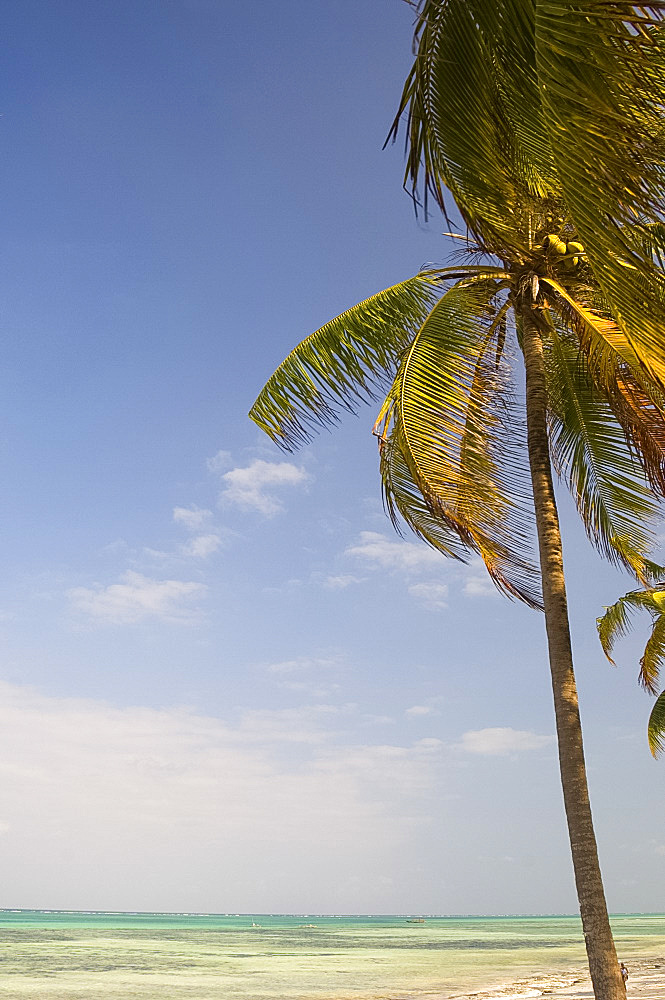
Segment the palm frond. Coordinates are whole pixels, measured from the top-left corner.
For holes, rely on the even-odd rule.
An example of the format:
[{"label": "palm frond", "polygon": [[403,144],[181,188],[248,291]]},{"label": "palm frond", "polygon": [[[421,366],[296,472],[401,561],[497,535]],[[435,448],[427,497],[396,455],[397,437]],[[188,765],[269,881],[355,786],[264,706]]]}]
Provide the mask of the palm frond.
[{"label": "palm frond", "polygon": [[649,611],[656,621],[663,611],[663,605],[659,603],[664,592],[659,588],[649,588],[632,591],[624,595],[612,605],[605,609],[605,613],[596,620],[600,642],[604,652],[609,661],[614,664],[612,657],[613,648],[617,640],[627,635],[632,627],[631,613],[640,609]]},{"label": "palm frond", "polygon": [[550,411],[550,426],[552,461],[558,473],[568,484],[589,538],[603,555],[615,564],[622,564],[644,582],[660,574],[661,570],[646,557],[654,541],[648,527],[658,519],[658,506],[630,452],[623,432],[606,401],[594,390],[583,355],[565,340],[553,324],[546,345],[546,365]]},{"label": "palm frond", "polygon": [[450,523],[439,510],[432,510],[427,501],[421,484],[417,482],[404,456],[402,444],[399,439],[399,429],[397,425],[393,425],[387,435],[380,440],[380,472],[385,506],[394,528],[402,535],[402,523],[406,523],[415,534],[431,546],[445,555],[466,562],[468,555],[468,548],[461,539],[454,523]]},{"label": "palm frond", "polygon": [[650,750],[653,756],[657,757],[665,751],[665,691],[658,697],[651,711],[648,723],[648,741]]},{"label": "palm frond", "polygon": [[596,620],[597,629],[602,648],[609,662],[615,665],[612,655],[613,649],[617,639],[621,638],[627,634],[632,626],[630,618],[630,612],[640,605],[636,597],[643,592],[637,591],[626,594],[612,605],[606,608],[605,613]]},{"label": "palm frond", "polygon": [[643,248],[645,253],[650,256],[660,271],[665,271],[665,226],[661,221],[650,223],[645,223],[642,229]]},{"label": "palm frond", "polygon": [[[611,655],[615,641],[629,631],[632,626],[631,613],[639,609],[647,609],[652,617],[652,629],[640,662],[639,684],[655,696],[658,692],[660,671],[665,661],[665,588],[661,587],[635,591],[626,594],[605,611],[604,615],[597,619],[599,637],[606,656],[613,663]],[[648,725],[648,740],[650,751],[655,758],[665,750],[665,692],[659,695],[650,714]]]},{"label": "palm frond", "polygon": [[540,0],[535,4],[537,67],[551,144],[567,204],[594,272],[620,324],[639,357],[656,379],[665,387],[665,350],[662,343],[665,324],[665,277],[643,240],[649,224],[662,220],[665,168],[662,115],[665,93],[665,43],[660,23],[665,4],[636,5],[625,0],[585,0],[572,4],[567,0]]},{"label": "palm frond", "polygon": [[561,301],[559,309],[579,334],[581,346],[587,356],[590,367],[596,368],[610,380],[615,376],[617,363],[622,362],[639,371],[640,363],[628,338],[611,317],[602,315],[573,296],[561,282],[552,276],[546,275],[541,278],[542,282],[554,290]]},{"label": "palm frond", "polygon": [[491,51],[505,118],[512,137],[513,157],[511,171],[528,192],[542,199],[561,196],[562,191],[553,155],[539,91],[536,63],[534,0],[503,0],[499,3],[477,2],[473,4],[475,20]]},{"label": "palm frond", "polygon": [[541,280],[557,293],[549,299],[550,304],[574,335],[586,359],[588,374],[597,390],[601,392],[621,426],[634,455],[639,462],[652,489],[665,497],[665,396],[660,388],[643,369],[626,335],[609,316],[603,315],[579,302],[560,282],[548,276]]},{"label": "palm frond", "polygon": [[503,4],[488,4],[479,0],[424,0],[417,20],[414,46],[417,56],[404,88],[391,136],[396,137],[405,114],[408,152],[405,184],[416,194],[421,173],[424,181],[424,200],[431,194],[445,212],[445,187],[449,190],[468,227],[488,245],[523,247],[523,235],[514,224],[515,212],[521,207],[522,195],[546,197],[560,192],[541,109],[536,76],[533,18],[528,0],[508,0]]},{"label": "palm frond", "polygon": [[[446,293],[431,312],[403,360],[390,393],[391,446],[421,494],[431,515],[454,530],[467,550],[480,553],[496,586],[532,606],[540,606],[539,575],[528,554],[532,546],[533,515],[525,463],[525,450],[516,445],[514,435],[520,423],[513,410],[505,366],[497,370],[495,341],[498,332],[488,305],[493,292],[486,285],[460,282]],[[391,491],[391,483],[384,481],[389,510],[392,504],[413,527],[409,511]]]},{"label": "palm frond", "polygon": [[425,272],[370,297],[326,324],[299,344],[270,377],[248,415],[280,446],[288,449],[310,440],[314,430],[334,422],[340,409],[354,411],[358,403],[374,398],[394,373],[398,360],[423,322],[441,292],[439,278],[442,272],[435,275]]},{"label": "palm frond", "polygon": [[659,614],[653,624],[651,634],[646,644],[644,653],[640,661],[640,672],[639,679],[642,686],[648,691],[653,694],[657,693],[660,669],[665,661],[665,615]]}]

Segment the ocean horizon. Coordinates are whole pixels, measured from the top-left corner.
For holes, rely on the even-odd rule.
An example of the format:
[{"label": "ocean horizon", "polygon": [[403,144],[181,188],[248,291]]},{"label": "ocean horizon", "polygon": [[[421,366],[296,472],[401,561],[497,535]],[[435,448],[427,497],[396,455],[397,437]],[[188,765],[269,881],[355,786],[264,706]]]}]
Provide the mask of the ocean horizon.
[{"label": "ocean horizon", "polygon": [[[577,913],[564,913],[552,911],[538,912],[534,911],[494,913],[472,913],[409,911],[386,912],[376,911],[341,912],[307,911],[252,911],[142,910],[123,910],[96,908],[84,909],[76,909],[52,907],[0,907],[0,915],[11,914],[37,914],[135,917],[133,916],[234,918],[263,916],[277,918],[281,917],[296,918],[315,916],[323,918],[348,919],[374,918],[379,919],[402,918],[445,919],[458,920],[550,918],[574,919],[579,917]],[[610,917],[665,917],[664,913],[648,911],[613,911]]]},{"label": "ocean horizon", "polygon": [[[570,914],[448,915],[420,913],[370,914],[273,913],[85,910],[0,908],[0,994],[23,1000],[153,1000],[194,998],[203,1000],[329,1000],[447,1000],[452,997],[537,996],[578,981],[585,973],[585,953],[579,917]],[[665,915],[649,913],[613,914],[612,923],[620,958],[628,964],[665,953]]]}]

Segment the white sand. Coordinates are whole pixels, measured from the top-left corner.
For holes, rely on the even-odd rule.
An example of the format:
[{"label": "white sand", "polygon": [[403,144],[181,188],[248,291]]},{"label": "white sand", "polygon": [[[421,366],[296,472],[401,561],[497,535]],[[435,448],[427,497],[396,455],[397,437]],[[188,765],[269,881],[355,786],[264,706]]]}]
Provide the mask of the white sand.
[{"label": "white sand", "polygon": [[[452,995],[448,1000],[531,1000],[531,998],[543,998],[543,1000],[594,1000],[590,977],[582,971],[557,974],[553,973],[470,993]],[[665,1000],[665,957],[655,958],[623,958],[629,973],[627,984],[627,1000]],[[431,1000],[440,1000],[440,995],[431,995]],[[430,995],[426,994],[422,1000],[430,1000]]]},{"label": "white sand", "polygon": [[[665,1000],[665,957],[651,959],[637,958],[632,960],[623,958],[629,973],[629,977],[626,986],[627,1000]],[[557,1000],[593,1000],[593,993],[588,976],[566,988],[554,990],[550,995]]]}]

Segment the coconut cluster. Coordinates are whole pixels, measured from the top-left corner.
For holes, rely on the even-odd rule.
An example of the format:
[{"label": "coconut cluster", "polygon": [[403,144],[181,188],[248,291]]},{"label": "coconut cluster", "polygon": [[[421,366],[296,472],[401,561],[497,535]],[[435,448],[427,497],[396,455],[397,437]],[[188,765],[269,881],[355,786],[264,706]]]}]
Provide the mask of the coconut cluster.
[{"label": "coconut cluster", "polygon": [[560,264],[562,270],[566,272],[571,272],[576,271],[580,263],[580,256],[584,254],[585,250],[582,244],[574,241],[566,242],[557,234],[548,234],[543,241],[543,247],[548,257],[553,263]]}]

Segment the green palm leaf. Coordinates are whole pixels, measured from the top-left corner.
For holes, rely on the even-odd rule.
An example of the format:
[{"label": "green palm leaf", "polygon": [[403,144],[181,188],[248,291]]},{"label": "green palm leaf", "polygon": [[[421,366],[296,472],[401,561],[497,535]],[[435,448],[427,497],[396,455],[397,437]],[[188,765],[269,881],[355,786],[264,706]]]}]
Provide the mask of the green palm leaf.
[{"label": "green palm leaf", "polygon": [[637,591],[626,594],[612,605],[606,608],[605,613],[596,620],[597,628],[602,648],[608,660],[615,665],[612,655],[615,642],[628,633],[631,627],[630,611],[642,603],[638,600],[642,595],[643,591]]},{"label": "green palm leaf", "polygon": [[663,36],[656,19],[647,10],[663,11],[662,2],[644,6],[618,0],[586,0],[572,5],[568,0],[540,0],[535,4],[537,68],[552,146],[566,200],[596,276],[614,312],[645,365],[665,386],[665,354],[662,331],[665,326],[665,280],[650,251],[645,250],[644,237],[648,223],[661,221],[664,172],[662,115],[665,87]]},{"label": "green palm leaf", "polygon": [[539,198],[560,197],[562,193],[540,97],[536,66],[534,0],[504,0],[500,3],[475,2],[474,6],[477,22],[491,49],[505,116],[514,140],[512,172],[526,188],[527,192]]},{"label": "green palm leaf", "polygon": [[405,181],[416,191],[421,170],[424,175],[425,200],[430,192],[445,211],[444,185],[450,191],[468,226],[488,245],[524,247],[514,220],[516,212],[522,208],[523,196],[546,197],[560,192],[540,104],[535,67],[533,17],[529,18],[528,0],[511,0],[504,4],[488,4],[479,0],[425,0],[417,22],[415,40],[417,52],[413,68],[407,80],[391,135],[397,135],[403,114],[407,115],[408,157]]},{"label": "green palm leaf", "polygon": [[[635,591],[626,594],[605,611],[604,615],[596,619],[600,641],[607,658],[613,663],[611,654],[616,640],[627,633],[632,626],[631,613],[639,609],[647,609],[652,617],[652,630],[640,662],[639,683],[650,693],[655,695],[658,691],[660,670],[665,662],[665,590],[661,587]],[[648,722],[648,739],[650,750],[654,757],[665,751],[665,692],[657,698]]]},{"label": "green palm leaf", "polygon": [[574,298],[560,282],[548,276],[541,280],[557,293],[549,302],[562,320],[571,330],[585,356],[589,376],[597,390],[605,397],[645,473],[647,479],[653,489],[665,496],[665,396],[660,388],[643,369],[628,339],[612,319],[589,308]]},{"label": "green palm leaf", "polygon": [[665,751],[665,691],[657,699],[650,714],[648,725],[648,740],[650,751],[655,758]]},{"label": "green palm leaf", "polygon": [[440,510],[432,510],[425,497],[422,485],[417,482],[404,456],[397,425],[393,425],[388,435],[380,440],[380,472],[385,505],[394,528],[402,535],[402,522],[406,523],[413,532],[431,546],[446,555],[461,561],[467,561],[468,547],[461,539],[454,523],[449,522]]},{"label": "green palm leaf", "polygon": [[[497,367],[492,343],[498,331],[488,307],[502,285],[459,283],[448,291],[431,312],[403,360],[389,397],[391,430],[390,445],[422,495],[431,515],[453,528],[468,551],[479,552],[498,588],[535,606],[540,606],[538,574],[529,558],[533,514],[522,451],[515,446],[514,433],[519,424],[512,410],[505,369]],[[389,508],[394,505],[413,527],[408,507],[391,493],[390,482],[383,479]]]},{"label": "green palm leaf", "polygon": [[253,406],[249,415],[270,437],[283,447],[289,448],[309,440],[314,429],[334,422],[340,409],[355,410],[356,403],[373,398],[395,369],[397,360],[407,347],[441,293],[436,274],[422,273],[365,300],[328,323],[299,344],[268,380]]},{"label": "green palm leaf", "polygon": [[601,314],[570,293],[562,282],[550,275],[541,277],[541,281],[555,291],[558,299],[557,308],[578,333],[580,344],[586,355],[590,367],[597,371],[602,378],[605,385],[611,384],[621,363],[639,371],[640,365],[639,360],[628,338],[611,317]]},{"label": "green palm leaf", "polygon": [[653,643],[650,639],[640,662],[641,666],[639,677],[640,684],[652,693],[656,693],[659,672],[665,653],[665,636],[662,625],[664,604],[660,603],[665,595],[661,589],[653,588],[644,590],[638,590],[627,593],[611,606],[606,609],[604,614],[597,619],[597,627],[600,641],[604,652],[609,661],[614,664],[612,653],[616,641],[627,634],[632,627],[631,615],[633,611],[642,609],[650,612],[655,626],[660,625]]},{"label": "green palm leaf", "polygon": [[665,661],[665,617],[661,612],[654,622],[651,634],[646,644],[644,654],[640,661],[640,682],[650,693],[656,693],[660,669]]},{"label": "green palm leaf", "polygon": [[659,513],[657,504],[632,456],[621,427],[615,419],[608,404],[593,388],[583,356],[552,326],[546,348],[546,361],[550,410],[552,459],[558,473],[568,484],[589,537],[603,555],[613,562],[622,564],[644,581],[660,574],[661,569],[645,557],[653,540],[648,526],[655,522]]}]

